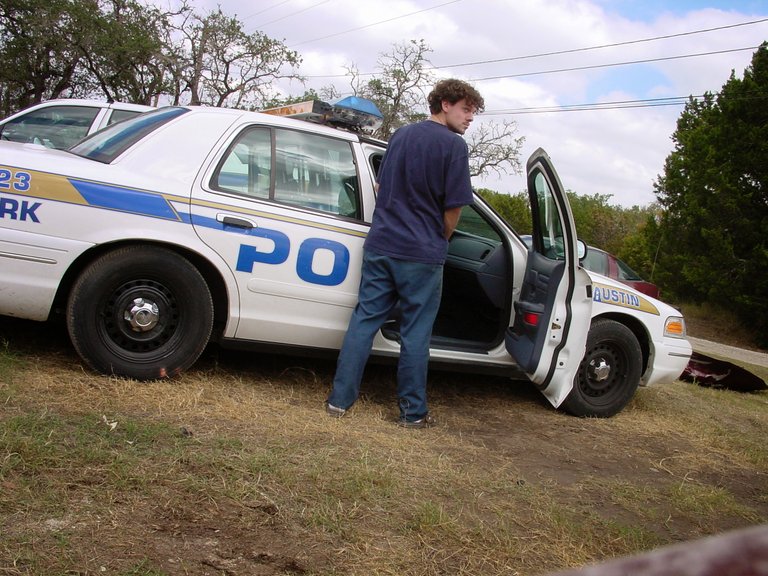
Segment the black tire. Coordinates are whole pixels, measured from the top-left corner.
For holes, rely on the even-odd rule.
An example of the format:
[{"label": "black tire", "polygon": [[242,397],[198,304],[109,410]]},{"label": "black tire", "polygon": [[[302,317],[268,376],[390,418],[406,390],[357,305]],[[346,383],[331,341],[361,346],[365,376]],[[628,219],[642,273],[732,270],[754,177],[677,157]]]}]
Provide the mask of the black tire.
[{"label": "black tire", "polygon": [[572,390],[561,406],[565,411],[575,416],[610,417],[621,411],[633,397],[639,384],[641,373],[642,353],[638,340],[630,329],[618,322],[607,319],[598,319],[592,324],[588,336],[585,355],[581,362]]},{"label": "black tire", "polygon": [[187,260],[175,252],[160,247],[133,246],[121,248],[103,255],[86,268],[77,279],[70,294],[67,309],[67,323],[71,340],[78,353],[89,366],[98,372],[145,380],[174,376],[193,365],[208,344],[213,324],[213,304],[209,288],[198,270]]}]

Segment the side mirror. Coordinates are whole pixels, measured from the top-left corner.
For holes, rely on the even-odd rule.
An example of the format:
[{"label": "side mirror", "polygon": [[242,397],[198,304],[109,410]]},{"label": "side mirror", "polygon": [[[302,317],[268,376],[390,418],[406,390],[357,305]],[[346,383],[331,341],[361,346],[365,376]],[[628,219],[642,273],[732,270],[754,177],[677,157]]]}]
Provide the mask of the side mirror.
[{"label": "side mirror", "polygon": [[583,260],[585,257],[587,253],[587,246],[585,242],[579,239],[578,241],[577,239],[577,253],[579,261]]}]

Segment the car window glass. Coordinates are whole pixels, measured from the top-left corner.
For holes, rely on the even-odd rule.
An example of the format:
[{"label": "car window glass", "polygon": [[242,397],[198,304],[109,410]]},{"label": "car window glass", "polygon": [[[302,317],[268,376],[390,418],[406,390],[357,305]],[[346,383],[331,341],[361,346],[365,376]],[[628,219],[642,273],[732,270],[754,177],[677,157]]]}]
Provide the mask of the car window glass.
[{"label": "car window glass", "polygon": [[538,200],[538,215],[541,249],[543,254],[550,259],[563,260],[565,254],[564,250],[563,233],[560,215],[555,198],[545,177],[540,173],[535,176],[534,185]]},{"label": "car window glass", "polygon": [[67,148],[86,136],[90,127],[99,111],[99,107],[77,106],[52,106],[32,111],[6,123],[2,128],[1,139],[19,142],[41,144],[51,148]]},{"label": "car window glass", "polygon": [[358,218],[360,205],[358,179],[351,148],[348,142],[303,132],[263,127],[250,127],[242,132],[228,149],[213,176],[210,184],[213,189],[266,199],[347,217]]},{"label": "car window glass", "polygon": [[617,258],[616,262],[618,270],[618,279],[625,281],[636,281],[641,280],[640,276],[624,262]]},{"label": "car window glass", "polygon": [[213,177],[211,185],[214,189],[246,195],[265,199],[270,197],[272,153],[271,146],[271,130],[267,128],[252,127],[242,132],[228,150]]},{"label": "car window glass", "polygon": [[475,236],[494,241],[500,244],[502,241],[499,233],[473,205],[467,205],[462,208],[461,214],[456,229],[457,232],[470,236]]},{"label": "car window glass", "polygon": [[347,217],[358,217],[358,209],[360,205],[358,179],[351,148],[348,142],[297,131],[285,130],[276,130],[275,149],[274,200]]},{"label": "car window glass", "polygon": [[370,165],[375,179],[377,178],[380,167],[384,156],[384,151],[380,152],[377,152],[370,155],[369,158]]},{"label": "car window glass", "polygon": [[136,116],[142,112],[130,110],[119,110],[115,109],[112,112],[108,120],[107,125],[111,125]]},{"label": "car window glass", "polygon": [[164,124],[183,114],[187,113],[188,109],[176,107],[165,107],[154,111],[148,112],[107,127],[93,134],[70,148],[68,152],[104,163],[109,163],[138,141]]},{"label": "car window glass", "polygon": [[607,254],[603,252],[589,248],[582,262],[584,267],[588,270],[604,275],[608,275],[608,267]]}]

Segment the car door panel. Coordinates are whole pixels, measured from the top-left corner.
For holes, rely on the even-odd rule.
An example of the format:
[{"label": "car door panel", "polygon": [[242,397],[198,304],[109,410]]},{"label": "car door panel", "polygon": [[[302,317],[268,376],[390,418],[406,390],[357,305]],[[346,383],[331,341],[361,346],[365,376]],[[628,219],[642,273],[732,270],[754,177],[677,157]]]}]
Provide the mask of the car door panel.
[{"label": "car door panel", "polygon": [[[353,160],[353,151],[348,141],[296,130],[290,131],[249,124],[237,129],[228,146],[201,188],[194,192],[198,200],[192,204],[197,235],[227,261],[237,282],[241,307],[234,335],[237,339],[326,348],[339,347],[356,301],[363,242],[369,226],[360,219],[347,215],[359,213],[360,178]],[[351,188],[354,207],[347,205]]]},{"label": "car door panel", "polygon": [[516,331],[512,333],[512,354],[522,369],[527,373],[535,372],[548,333],[538,326],[540,319],[550,317],[557,291],[552,287],[558,284],[563,276],[564,263],[550,260],[535,252],[531,252],[528,260],[536,260],[527,267],[524,279],[520,300],[515,303],[516,317],[520,323]]},{"label": "car door panel", "polygon": [[589,275],[579,266],[578,250],[579,246],[573,221],[565,192],[546,152],[539,148],[528,160],[528,186],[533,218],[532,246],[529,251],[520,297],[515,303],[515,318],[507,333],[505,342],[507,350],[528,376],[542,391],[554,406],[559,406],[573,387],[573,381],[584,353],[590,322],[592,301]]}]

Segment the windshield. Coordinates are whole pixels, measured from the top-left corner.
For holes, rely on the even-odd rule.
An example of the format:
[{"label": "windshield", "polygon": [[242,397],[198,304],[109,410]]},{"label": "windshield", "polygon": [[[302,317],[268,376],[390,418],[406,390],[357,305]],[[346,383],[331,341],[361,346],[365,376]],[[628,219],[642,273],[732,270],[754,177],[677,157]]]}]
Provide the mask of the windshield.
[{"label": "windshield", "polygon": [[641,281],[642,279],[640,275],[632,269],[624,262],[617,258],[616,262],[618,270],[618,279],[628,281]]},{"label": "windshield", "polygon": [[145,136],[171,120],[187,112],[186,108],[172,107],[167,107],[145,113],[110,126],[99,131],[68,149],[70,153],[104,163],[110,163],[127,149]]}]

